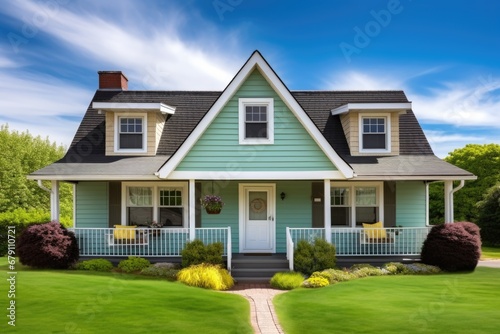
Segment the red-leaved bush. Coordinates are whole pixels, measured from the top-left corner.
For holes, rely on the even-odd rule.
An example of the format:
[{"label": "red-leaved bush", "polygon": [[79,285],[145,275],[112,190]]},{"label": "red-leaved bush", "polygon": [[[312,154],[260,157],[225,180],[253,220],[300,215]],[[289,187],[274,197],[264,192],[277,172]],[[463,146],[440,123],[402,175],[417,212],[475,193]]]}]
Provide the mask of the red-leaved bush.
[{"label": "red-leaved bush", "polygon": [[472,271],[476,267],[481,255],[481,248],[480,229],[476,224],[468,222],[458,222],[434,226],[429,233],[423,245],[421,259],[423,263],[437,266],[446,271]]},{"label": "red-leaved bush", "polygon": [[45,224],[35,225],[31,226],[23,231],[17,242],[17,253],[22,264],[38,268],[66,269],[79,259],[79,252],[76,239],[74,233],[69,231],[57,222],[53,221]]}]

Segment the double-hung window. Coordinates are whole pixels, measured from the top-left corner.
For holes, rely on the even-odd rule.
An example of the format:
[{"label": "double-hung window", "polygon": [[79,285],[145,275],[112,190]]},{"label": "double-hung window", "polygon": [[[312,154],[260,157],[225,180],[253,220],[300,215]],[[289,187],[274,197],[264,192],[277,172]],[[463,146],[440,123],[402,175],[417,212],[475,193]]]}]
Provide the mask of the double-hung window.
[{"label": "double-hung window", "polygon": [[390,152],[390,130],[389,117],[381,115],[371,115],[369,116],[365,115],[360,117],[360,152]]},{"label": "double-hung window", "polygon": [[183,224],[183,210],[184,212],[183,203],[182,188],[159,188],[159,202],[158,215],[159,221],[163,226],[170,227],[181,227]]},{"label": "double-hung window", "polygon": [[332,184],[331,193],[331,225],[337,227],[353,227],[360,226],[364,223],[375,223],[382,219],[383,198],[382,193],[382,184],[371,182],[371,183],[355,185],[346,185],[342,184],[336,185]]},{"label": "double-hung window", "polygon": [[272,98],[239,98],[239,140],[240,144],[272,144],[274,141],[274,102]]},{"label": "double-hung window", "polygon": [[144,182],[123,182],[122,187],[123,197],[122,224],[127,225],[150,226],[153,220],[165,227],[184,227],[187,223],[188,201],[187,184],[183,182],[170,182],[166,183]]},{"label": "double-hung window", "polygon": [[115,120],[117,124],[115,131],[116,131],[116,139],[115,151],[130,152],[146,152],[146,141],[147,137],[146,130],[147,124],[147,119],[145,115],[118,115]]}]

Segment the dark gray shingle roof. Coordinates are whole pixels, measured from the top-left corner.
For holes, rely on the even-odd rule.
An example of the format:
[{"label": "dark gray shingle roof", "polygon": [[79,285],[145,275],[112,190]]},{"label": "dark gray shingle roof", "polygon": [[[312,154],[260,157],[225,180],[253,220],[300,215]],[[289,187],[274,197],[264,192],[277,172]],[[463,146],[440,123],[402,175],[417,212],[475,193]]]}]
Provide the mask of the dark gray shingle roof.
[{"label": "dark gray shingle roof", "polygon": [[[168,117],[159,145],[156,157],[105,157],[105,122],[104,113],[100,114],[89,106],[71,145],[65,157],[58,162],[31,175],[107,175],[153,175],[158,169],[180,146],[193,130],[222,92],[212,91],[124,91],[98,90],[91,102],[154,103],[163,103],[176,107],[175,114]],[[409,102],[403,91],[291,91],[292,94],[333,148],[354,170],[358,176],[386,176],[395,175],[404,176],[447,175],[473,175],[435,157],[425,136],[412,111],[400,116],[400,156],[392,157],[352,157],[338,116],[332,116],[329,110],[348,103],[396,103]],[[414,168],[407,168],[412,161]],[[415,160],[423,163],[414,164]]]}]

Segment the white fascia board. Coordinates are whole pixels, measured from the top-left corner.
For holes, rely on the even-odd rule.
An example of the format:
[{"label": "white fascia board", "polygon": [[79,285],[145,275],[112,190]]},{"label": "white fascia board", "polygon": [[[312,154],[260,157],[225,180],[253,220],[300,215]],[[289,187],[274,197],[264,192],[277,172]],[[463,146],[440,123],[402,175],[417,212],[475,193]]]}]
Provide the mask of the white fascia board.
[{"label": "white fascia board", "polygon": [[27,178],[31,180],[45,180],[68,181],[116,181],[139,180],[147,180],[156,181],[159,179],[153,174],[149,175],[28,175]]},{"label": "white fascia board", "polygon": [[324,179],[341,180],[345,181],[346,179],[342,173],[338,171],[269,171],[238,171],[174,171],[169,174],[168,179],[171,180],[184,180],[188,179],[205,180],[260,180],[264,181],[273,180],[319,180]]},{"label": "white fascia board", "polygon": [[105,111],[109,110],[112,111],[125,111],[129,110],[133,111],[142,110],[147,111],[151,110],[155,111],[159,111],[163,114],[174,114],[176,109],[175,107],[167,105],[163,103],[130,103],[108,102],[92,102],[92,109],[99,109]]},{"label": "white fascia board", "polygon": [[348,103],[339,107],[332,109],[331,112],[332,115],[338,115],[346,113],[353,110],[358,111],[368,112],[373,111],[373,112],[386,111],[404,111],[409,110],[413,107],[411,102],[407,102],[405,103]]},{"label": "white fascia board", "polygon": [[404,176],[393,175],[391,176],[359,176],[354,180],[363,181],[374,181],[378,180],[387,181],[446,181],[450,180],[454,181],[467,180],[476,180],[478,176],[454,176],[432,175],[426,175]]},{"label": "white fascia board", "polygon": [[208,112],[170,160],[165,163],[159,170],[157,174],[159,178],[167,178],[178,165],[212,122],[229,100],[239,88],[251,72],[257,67],[280,97],[294,114],[331,161],[339,170],[343,175],[344,178],[352,178],[354,174],[352,169],[333,149],[309,117],[284,85],[259,52],[255,51],[242,68],[233,79]]}]

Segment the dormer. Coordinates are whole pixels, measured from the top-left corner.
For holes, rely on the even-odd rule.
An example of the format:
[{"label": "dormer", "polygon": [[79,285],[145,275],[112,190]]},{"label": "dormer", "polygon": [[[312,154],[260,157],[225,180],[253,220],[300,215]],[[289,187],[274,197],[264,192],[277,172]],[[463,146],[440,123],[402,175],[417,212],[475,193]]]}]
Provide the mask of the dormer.
[{"label": "dormer", "polygon": [[[155,155],[163,132],[163,128],[168,115],[175,113],[175,108],[164,103],[153,103],[103,102],[92,102],[92,108],[97,109],[97,113],[105,113],[106,135],[106,156],[136,155],[143,156],[148,155],[150,156]],[[127,80],[124,75],[118,71],[99,71],[99,89],[114,90],[127,90]]]},{"label": "dormer", "polygon": [[399,116],[411,109],[411,102],[404,102],[402,103],[349,103],[331,110],[331,115],[339,115],[342,125],[350,150],[351,156],[392,155],[399,155],[400,142],[399,141]]}]

